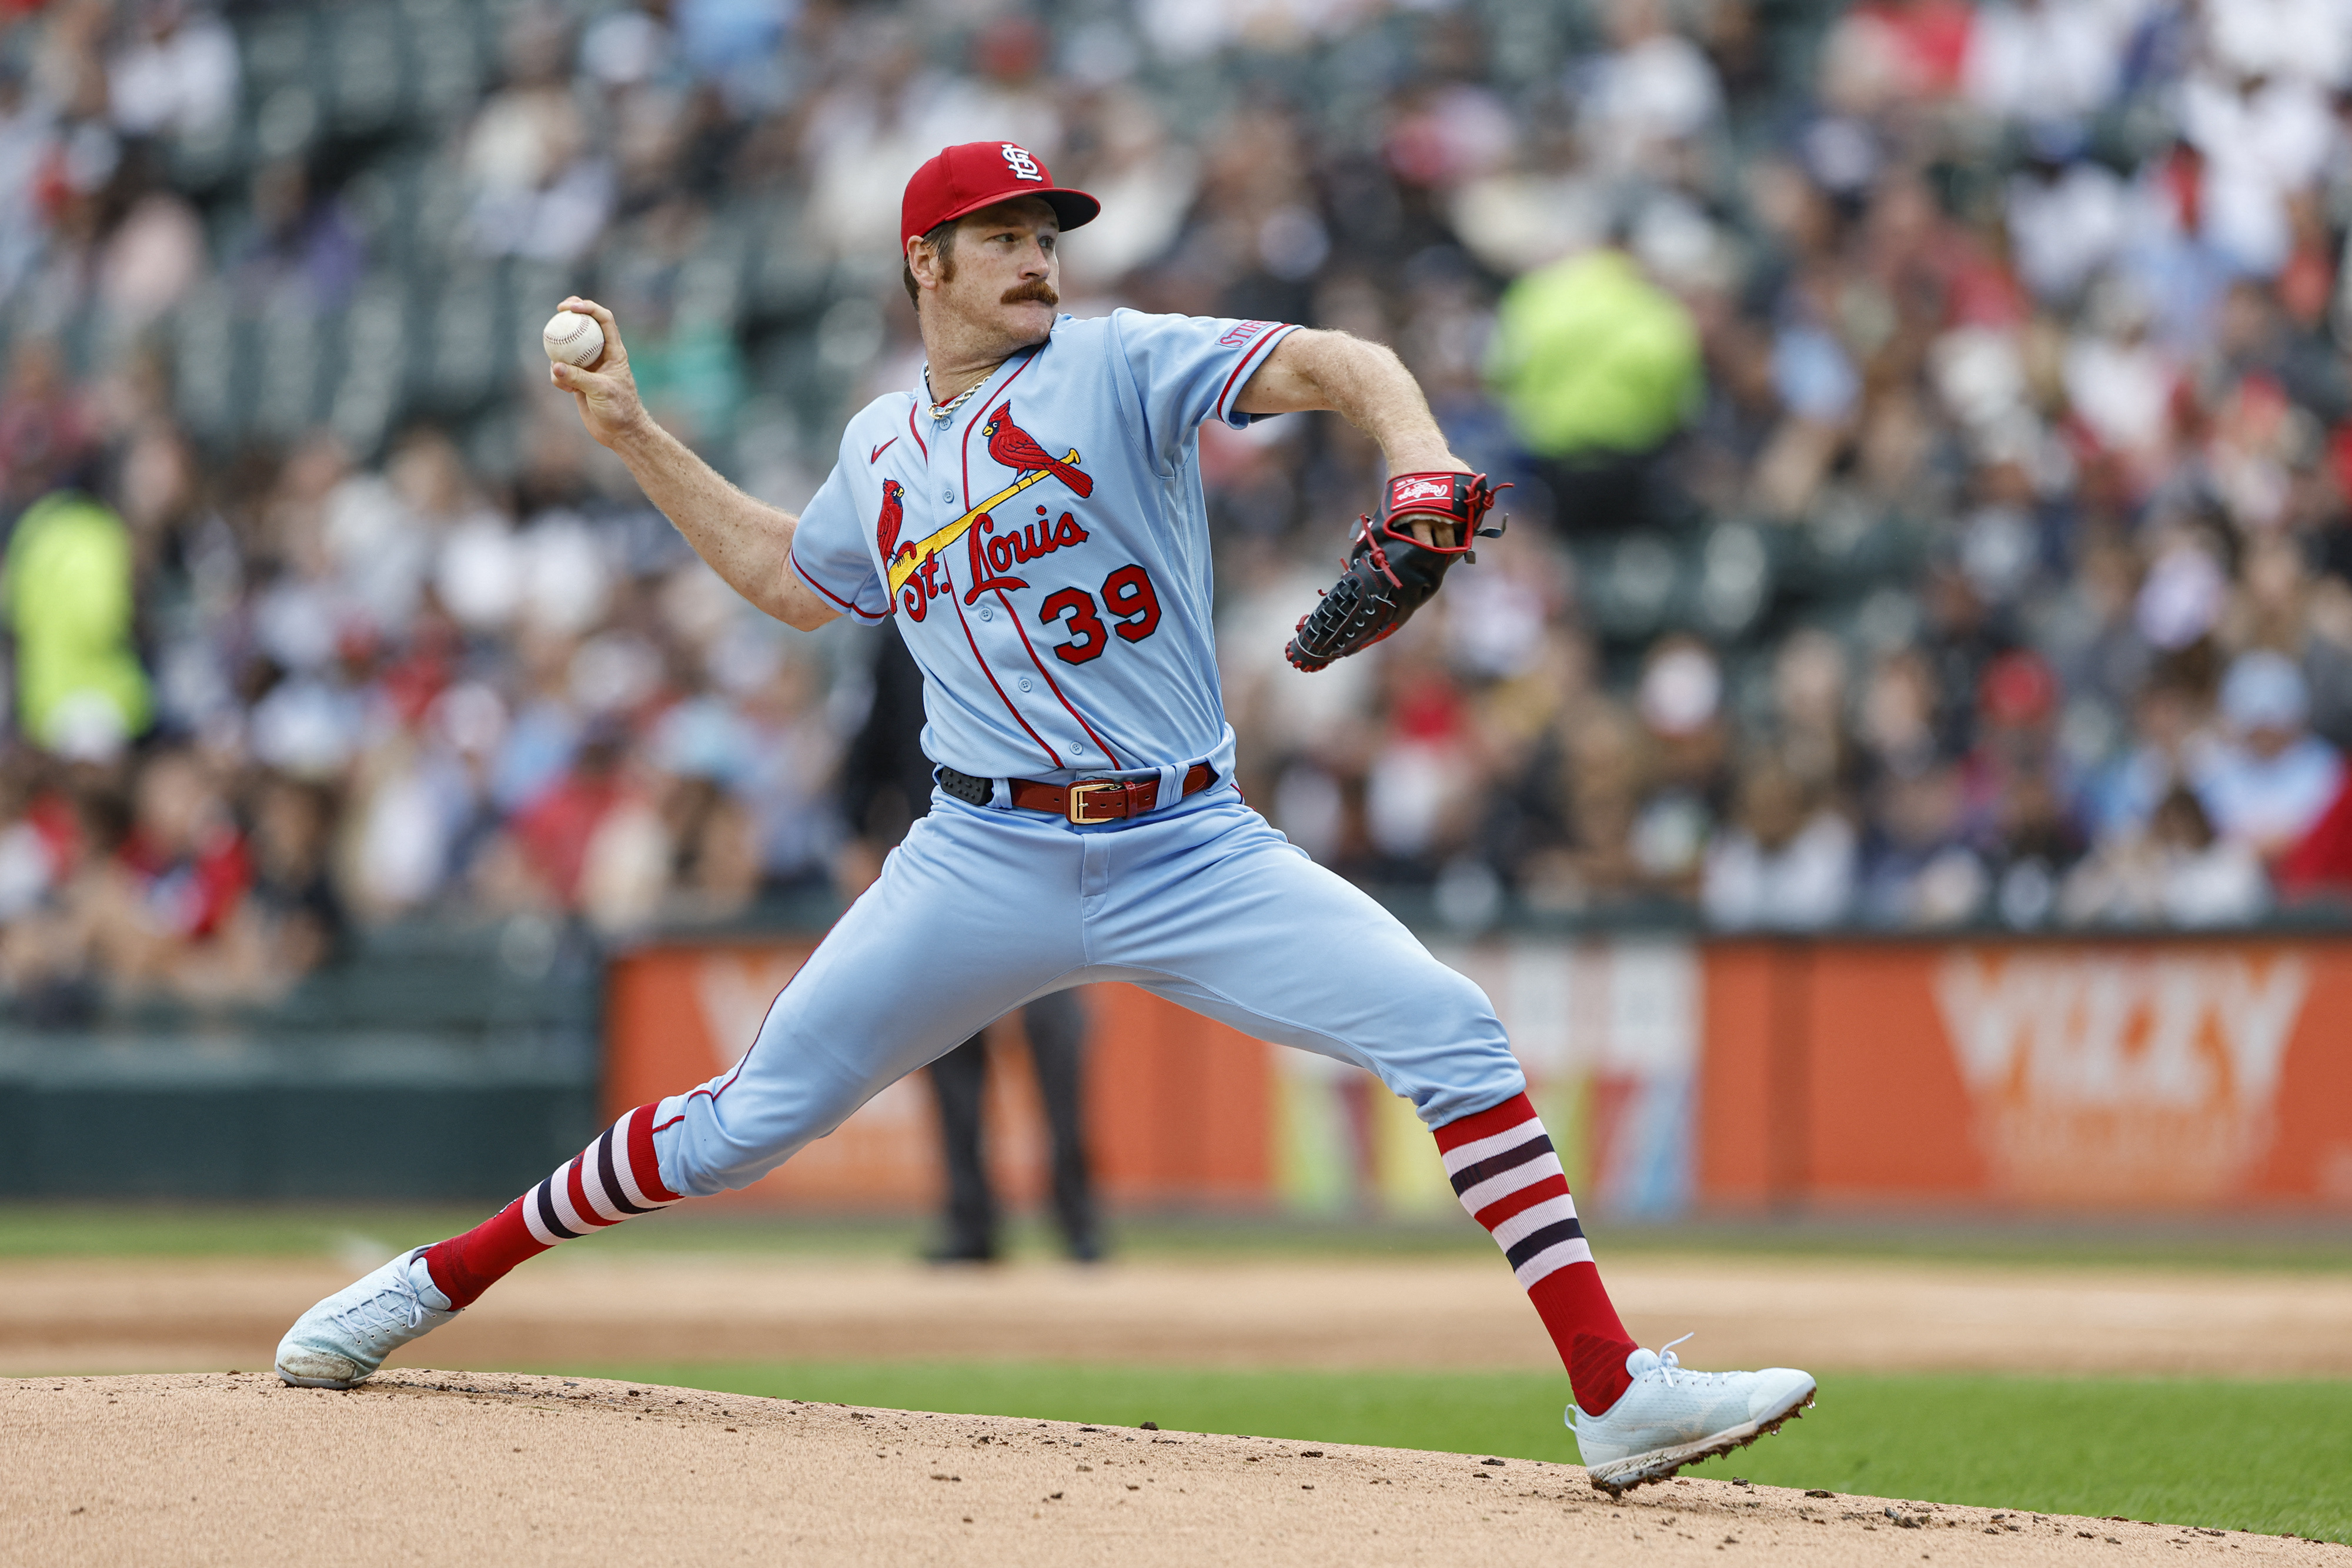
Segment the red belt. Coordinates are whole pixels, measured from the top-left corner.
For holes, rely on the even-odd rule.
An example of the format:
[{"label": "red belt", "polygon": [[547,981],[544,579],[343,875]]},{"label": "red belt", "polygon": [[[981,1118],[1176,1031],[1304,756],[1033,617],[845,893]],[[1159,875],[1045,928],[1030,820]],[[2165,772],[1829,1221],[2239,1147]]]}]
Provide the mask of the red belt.
[{"label": "red belt", "polygon": [[[1122,820],[1150,812],[1159,804],[1160,780],[1156,778],[1131,780],[1083,779],[1064,786],[1018,779],[1009,780],[1010,800],[1013,807],[1064,816],[1072,824],[1086,825]],[[1218,776],[1205,762],[1193,765],[1182,779],[1181,798],[1206,789]]]}]

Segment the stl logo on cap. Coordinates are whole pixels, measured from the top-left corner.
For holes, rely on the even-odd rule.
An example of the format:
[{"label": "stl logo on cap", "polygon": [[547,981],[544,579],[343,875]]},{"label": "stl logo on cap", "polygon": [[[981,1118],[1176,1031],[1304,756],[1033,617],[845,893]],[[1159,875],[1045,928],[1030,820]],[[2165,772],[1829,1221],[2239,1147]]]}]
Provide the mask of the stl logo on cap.
[{"label": "stl logo on cap", "polygon": [[1031,153],[1020,146],[1008,142],[1001,145],[1001,153],[1015,177],[1026,181],[1043,183],[1045,178],[1040,166]]}]

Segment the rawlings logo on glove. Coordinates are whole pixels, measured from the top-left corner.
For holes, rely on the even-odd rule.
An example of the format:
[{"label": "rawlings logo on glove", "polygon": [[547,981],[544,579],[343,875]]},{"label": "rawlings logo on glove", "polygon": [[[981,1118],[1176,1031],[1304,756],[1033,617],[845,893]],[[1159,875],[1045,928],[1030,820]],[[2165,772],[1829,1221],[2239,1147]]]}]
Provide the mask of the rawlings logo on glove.
[{"label": "rawlings logo on glove", "polygon": [[[1508,517],[1489,530],[1480,527],[1500,486],[1489,486],[1486,475],[1425,472],[1394,476],[1388,483],[1384,520],[1376,525],[1369,515],[1363,517],[1343,562],[1344,575],[1299,622],[1285,653],[1290,664],[1304,672],[1318,671],[1391,635],[1435,592],[1456,559],[1475,560],[1475,539],[1501,536]],[[1410,531],[1413,522],[1427,523],[1432,543],[1424,543]]]},{"label": "rawlings logo on glove", "polygon": [[1408,509],[1412,506],[1433,503],[1442,507],[1452,507],[1455,486],[1454,481],[1468,476],[1435,473],[1404,476],[1391,481],[1387,507],[1391,514]]}]

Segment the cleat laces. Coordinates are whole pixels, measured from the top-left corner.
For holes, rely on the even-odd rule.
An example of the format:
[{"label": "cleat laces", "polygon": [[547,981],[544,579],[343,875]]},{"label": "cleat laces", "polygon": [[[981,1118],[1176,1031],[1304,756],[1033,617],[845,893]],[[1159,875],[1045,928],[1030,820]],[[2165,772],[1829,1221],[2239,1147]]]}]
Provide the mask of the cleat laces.
[{"label": "cleat laces", "polygon": [[1643,1378],[1655,1376],[1666,1386],[1695,1386],[1703,1387],[1723,1383],[1737,1374],[1706,1372],[1682,1367],[1674,1347],[1696,1336],[1694,1331],[1669,1342],[1656,1352],[1657,1364],[1644,1373]]},{"label": "cleat laces", "polygon": [[1685,1380],[1699,1375],[1681,1369],[1674,1347],[1696,1336],[1693,1331],[1662,1346],[1656,1353],[1659,1364],[1656,1370],[1669,1387],[1675,1385],[1678,1375]]},{"label": "cleat laces", "polygon": [[[1655,1352],[1656,1363],[1633,1380],[1637,1383],[1654,1380],[1667,1387],[1705,1387],[1724,1383],[1738,1374],[1704,1372],[1683,1367],[1674,1348],[1696,1336],[1694,1331],[1665,1343]],[[1604,1419],[1622,1406],[1622,1402],[1598,1416],[1586,1413],[1571,1400],[1566,1408],[1571,1421]]]},{"label": "cleat laces", "polygon": [[334,1315],[334,1322],[363,1339],[372,1340],[404,1330],[423,1327],[427,1311],[411,1278],[407,1260],[403,1260],[403,1266],[394,1271],[391,1285]]}]

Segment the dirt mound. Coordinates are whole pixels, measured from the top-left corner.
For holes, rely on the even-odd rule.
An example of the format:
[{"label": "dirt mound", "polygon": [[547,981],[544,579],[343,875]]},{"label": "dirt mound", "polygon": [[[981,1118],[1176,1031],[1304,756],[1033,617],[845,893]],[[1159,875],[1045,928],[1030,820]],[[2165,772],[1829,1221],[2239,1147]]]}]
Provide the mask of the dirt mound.
[{"label": "dirt mound", "polygon": [[1444,1562],[1504,1564],[1628,1560],[1722,1563],[1717,1549],[1795,1547],[1808,1564],[2211,1562],[2345,1564],[2352,1552],[2304,1541],[1690,1481],[1644,1490],[1612,1503],[1570,1465],[1000,1418],[861,1409],[595,1381],[407,1370],[347,1393],[288,1389],[266,1374],[0,1380],[0,1563],[79,1564],[562,1563],[622,1561],[640,1551],[667,1562],[756,1561],[808,1563],[1260,1564]]}]

